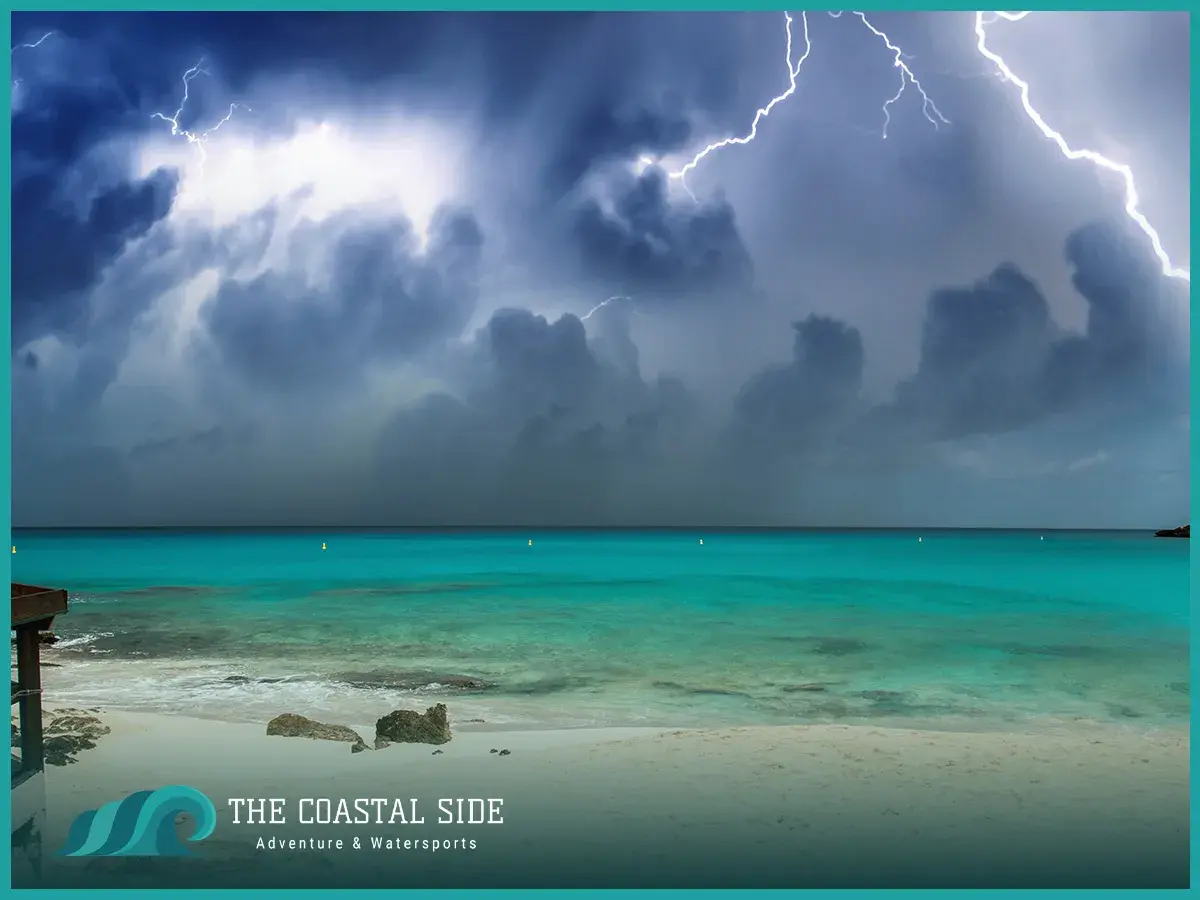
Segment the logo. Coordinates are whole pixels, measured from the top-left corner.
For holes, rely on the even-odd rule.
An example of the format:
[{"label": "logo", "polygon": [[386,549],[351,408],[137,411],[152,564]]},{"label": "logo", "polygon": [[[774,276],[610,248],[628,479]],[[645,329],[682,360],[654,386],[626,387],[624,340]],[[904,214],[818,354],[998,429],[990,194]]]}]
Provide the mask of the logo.
[{"label": "logo", "polygon": [[171,785],[152,791],[140,791],[123,799],[83,813],[73,823],[60,855],[72,857],[120,857],[188,856],[192,852],[180,841],[176,831],[176,817],[184,812],[195,820],[195,831],[186,839],[190,843],[199,842],[212,834],[217,820],[215,807],[208,797],[190,786]]}]

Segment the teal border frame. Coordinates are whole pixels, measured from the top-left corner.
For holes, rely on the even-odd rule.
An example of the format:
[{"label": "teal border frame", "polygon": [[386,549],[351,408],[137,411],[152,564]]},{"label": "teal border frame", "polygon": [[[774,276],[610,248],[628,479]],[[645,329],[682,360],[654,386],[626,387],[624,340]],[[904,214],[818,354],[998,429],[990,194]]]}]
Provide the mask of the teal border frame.
[{"label": "teal border frame", "polygon": [[[294,11],[301,10],[376,11],[381,10],[496,11],[582,10],[633,11],[783,11],[778,0],[607,0],[590,4],[576,0],[523,0],[509,3],[502,0],[447,0],[427,6],[391,0],[357,0],[344,7],[326,0],[262,0],[241,4],[227,0],[193,0],[189,2],[138,2],[134,0],[60,0],[56,2],[28,2],[10,5],[0,25],[7,46],[12,46],[11,12],[126,10],[185,11]],[[399,890],[312,890],[307,896],[392,897],[402,893],[413,900],[481,900],[495,897],[516,900],[530,893],[523,890]],[[11,540],[12,469],[11,464],[11,354],[0,369],[6,415],[0,429],[0,458],[5,476],[0,481],[0,514]],[[921,890],[789,890],[785,891],[715,890],[704,893],[726,897],[756,897],[763,893],[779,897],[818,897],[855,898],[889,893],[924,897],[928,892]],[[684,896],[697,892],[681,890],[541,890],[539,896],[552,900],[578,895],[619,900],[648,896]],[[11,287],[11,184],[0,191],[0,231],[4,238],[0,256],[3,284]],[[12,895],[66,900],[91,893],[118,894],[125,891],[11,890],[11,858],[0,858],[3,891]],[[1072,0],[1040,9],[1056,11],[1148,10],[1132,1]],[[940,3],[925,5],[907,0],[878,0],[865,11],[962,11],[974,7]],[[937,896],[1050,897],[1072,892],[1050,890],[943,890]],[[293,893],[285,890],[188,891],[192,897],[284,897]],[[1193,873],[1200,855],[1200,836],[1196,832],[1195,805],[1197,787],[1191,779],[1192,823],[1190,842]],[[0,329],[6,346],[11,346],[11,291],[4,290]],[[11,173],[11,117],[1,124],[0,158]],[[1193,622],[1197,611],[1196,566],[1198,552],[1192,544],[1190,601]],[[1198,2],[1156,2],[1151,11],[1193,11]],[[1128,891],[1104,892],[1109,896],[1161,896],[1191,891]],[[141,897],[174,898],[179,891],[137,890]],[[1200,35],[1194,27],[1191,36],[1191,59],[1200,57]],[[1199,507],[1200,485],[1191,478],[1191,509]],[[1190,76],[1193,105],[1200,86],[1194,67]],[[1200,391],[1200,379],[1192,368],[1191,389],[1193,400]],[[1200,657],[1194,640],[1191,647],[1191,669],[1195,673]],[[10,59],[0,64],[6,83],[11,82]],[[1196,773],[1200,755],[1191,745],[1192,773]],[[0,818],[11,823],[11,803],[5,803]],[[1191,337],[1192,358],[1200,341],[1193,330]],[[1196,469],[1197,451],[1192,445],[1192,472]],[[1197,201],[1193,193],[1190,211],[1197,212]],[[817,11],[839,8],[821,6]]]}]

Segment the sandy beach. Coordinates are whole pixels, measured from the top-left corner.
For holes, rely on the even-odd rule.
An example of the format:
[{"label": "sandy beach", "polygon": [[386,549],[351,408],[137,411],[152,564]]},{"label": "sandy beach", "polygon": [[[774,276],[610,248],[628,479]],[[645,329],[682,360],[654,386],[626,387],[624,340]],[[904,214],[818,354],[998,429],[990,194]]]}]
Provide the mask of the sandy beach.
[{"label": "sandy beach", "polygon": [[[73,817],[133,792],[182,782],[205,792],[217,808],[219,826],[197,854],[219,863],[216,875],[193,863],[189,877],[249,886],[277,884],[281,878],[350,886],[395,882],[395,854],[266,850],[258,839],[354,839],[474,840],[476,849],[406,853],[403,882],[467,886],[1108,886],[1186,886],[1188,867],[1188,734],[1181,730],[1142,731],[1087,723],[1064,723],[1028,733],[975,733],[832,725],[755,727],[714,730],[607,729],[502,731],[462,724],[444,746],[398,745],[352,754],[347,743],[267,735],[264,725],[97,709],[110,732],[68,764],[47,771],[47,853],[61,846]],[[296,821],[299,798],[416,798],[426,823],[317,826]],[[151,886],[179,876],[136,860],[52,860],[46,869],[48,883],[79,884],[110,876],[129,886]],[[444,798],[503,798],[503,823],[438,825],[437,800]],[[280,826],[232,824],[231,798],[283,798],[291,815]],[[370,742],[374,725],[348,723]]]}]

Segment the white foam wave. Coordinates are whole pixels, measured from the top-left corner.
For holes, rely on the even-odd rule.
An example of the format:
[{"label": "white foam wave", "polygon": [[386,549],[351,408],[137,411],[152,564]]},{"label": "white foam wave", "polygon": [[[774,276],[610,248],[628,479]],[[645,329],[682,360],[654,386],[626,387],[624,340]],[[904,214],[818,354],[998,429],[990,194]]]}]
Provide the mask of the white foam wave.
[{"label": "white foam wave", "polygon": [[[173,714],[230,721],[265,722],[283,713],[296,713],[323,721],[363,726],[398,708],[420,710],[446,700],[446,691],[430,686],[418,690],[348,685],[316,673],[291,673],[253,672],[218,661],[166,661],[159,659],[105,659],[90,654],[44,672],[47,701],[57,706],[98,707]],[[606,724],[607,717],[571,705],[546,704],[545,699],[480,697],[460,693],[451,703],[452,722],[485,722],[490,725],[572,727]]]},{"label": "white foam wave", "polygon": [[[56,649],[76,649],[91,645],[102,639],[111,638],[115,636],[113,632],[92,632],[68,638],[61,638],[52,645]],[[106,652],[108,651],[93,650],[93,652]]]}]

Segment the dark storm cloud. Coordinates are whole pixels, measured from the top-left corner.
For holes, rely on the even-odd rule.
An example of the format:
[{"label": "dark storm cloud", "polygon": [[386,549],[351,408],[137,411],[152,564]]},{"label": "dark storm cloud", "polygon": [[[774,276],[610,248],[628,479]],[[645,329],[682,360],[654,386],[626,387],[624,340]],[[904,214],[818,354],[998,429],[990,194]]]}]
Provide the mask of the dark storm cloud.
[{"label": "dark storm cloud", "polygon": [[[941,463],[928,443],[968,439],[1002,439],[1064,416],[1083,416],[1093,440],[1105,440],[1103,422],[1129,419],[1113,402],[1123,399],[1145,404],[1164,385],[1179,385],[1179,370],[1160,369],[1157,382],[1142,378],[1148,369],[1108,371],[1105,359],[1148,359],[1168,353],[1160,329],[1162,279],[1118,229],[1096,225],[1076,231],[1066,247],[1081,291],[1094,310],[1087,332],[1070,335],[1054,322],[1038,286],[1010,263],[970,286],[936,291],[928,301],[920,367],[888,403],[870,408],[861,394],[867,353],[858,330],[829,317],[811,316],[795,324],[792,360],[765,369],[742,386],[718,437],[696,414],[702,408],[682,384],[669,380],[648,383],[638,370],[636,348],[626,343],[628,319],[611,318],[608,333],[589,340],[581,322],[571,315],[552,321],[521,310],[499,311],[475,338],[471,387],[461,401],[440,395],[398,415],[380,444],[380,482],[392,486],[385,521],[493,524],[599,524],[704,521],[779,523],[822,508],[820,497],[841,475],[876,477],[906,459],[931,477]],[[1074,448],[1071,460],[1024,462],[1014,473],[1074,473],[1107,464],[1108,451]],[[1000,477],[1005,471],[966,446],[956,457],[978,477]],[[1137,428],[1149,435],[1168,418],[1142,410]],[[1073,389],[1064,391],[1064,356],[1090,361],[1070,371]],[[1129,317],[1115,345],[1106,324],[1112,316]],[[1141,339],[1135,358],[1129,335],[1157,336]],[[1170,414],[1186,410],[1177,393]],[[806,481],[818,471],[822,484]]]},{"label": "dark storm cloud", "polygon": [[579,275],[611,290],[647,300],[713,297],[745,294],[753,285],[753,262],[739,232],[732,208],[720,201],[681,207],[669,201],[664,173],[655,169],[639,177],[614,176],[616,199],[608,211],[597,199],[585,199],[572,213],[572,227],[568,234],[574,239],[580,265]]},{"label": "dark storm cloud", "polygon": [[691,123],[679,110],[655,110],[643,107],[620,109],[621,98],[606,97],[582,107],[580,112],[563,131],[556,153],[544,170],[547,189],[556,198],[571,191],[594,166],[611,160],[630,161],[647,154],[660,155],[681,149],[692,135]]},{"label": "dark storm cloud", "polygon": [[546,245],[562,249],[548,258],[574,264],[561,273],[566,281],[594,283],[601,291],[636,295],[643,302],[746,292],[753,280],[752,261],[738,228],[733,210],[721,197],[683,205],[673,201],[665,170],[652,166],[634,174],[638,161],[678,153],[695,141],[696,121],[680,99],[679,88],[704,80],[685,64],[672,91],[655,92],[653,79],[638,80],[646,62],[633,57],[597,79],[582,81],[538,135],[545,147],[535,216],[544,224],[534,253],[544,258]]},{"label": "dark storm cloud", "polygon": [[[399,217],[376,223],[359,217],[337,217],[318,224],[307,223],[289,234],[287,254],[293,267],[267,272],[248,281],[226,280],[203,312],[223,360],[255,383],[278,391],[338,388],[362,376],[374,360],[410,357],[436,341],[458,335],[474,309],[483,236],[473,217],[464,211],[444,210],[435,216],[424,252],[409,222]],[[324,285],[311,285],[306,270],[314,259],[325,259],[329,271]]]},{"label": "dark storm cloud", "polygon": [[[691,437],[687,389],[672,379],[645,380],[621,349],[620,328],[611,329],[607,341],[590,341],[579,318],[568,314],[552,321],[523,310],[500,310],[476,335],[462,401],[439,393],[398,414],[379,440],[378,481],[382,488],[371,504],[372,515],[394,523],[473,524],[617,524],[628,519],[650,521],[670,503],[694,509],[683,489],[691,470],[684,443]],[[649,501],[645,518],[636,512],[637,496]]]},{"label": "dark storm cloud", "polygon": [[[287,13],[231,12],[14,14],[13,35],[39,35],[51,29],[73,41],[107,47],[126,90],[152,95],[157,104],[169,106],[178,91],[181,73],[202,58],[235,95],[248,91],[260,78],[302,72],[311,83],[350,86],[354,98],[402,96],[407,105],[433,113],[449,101],[479,110],[491,124],[502,124],[544,98],[549,84],[557,98],[545,132],[560,163],[570,155],[559,146],[575,136],[584,142],[605,137],[579,119],[606,118],[612,108],[634,106],[654,98],[639,96],[647,59],[666,55],[673,74],[681,78],[677,91],[695,83],[709,108],[719,100],[732,107],[729,82],[718,70],[735,62],[719,20],[699,15],[687,28],[658,16],[636,16],[633,28],[661,32],[686,32],[684,42],[637,44],[636,34],[616,16],[582,12],[502,13],[392,12],[299,12]],[[608,43],[583,72],[577,55],[580,45],[595,45],[599,19],[601,31],[623,35],[627,40]],[[676,74],[673,60],[684,62],[684,71]],[[621,127],[638,127],[626,118]]]},{"label": "dark storm cloud", "polygon": [[1114,395],[1134,403],[1178,413],[1187,409],[1187,359],[1170,348],[1171,326],[1163,314],[1170,305],[1186,304],[1186,294],[1162,277],[1151,255],[1138,250],[1124,229],[1094,225],[1075,232],[1068,241],[1065,255],[1074,268],[1073,283],[1088,304],[1087,334],[1062,340],[1053,350],[1045,372],[1045,391],[1053,409],[1067,408]]},{"label": "dark storm cloud", "polygon": [[1064,334],[1050,315],[1048,303],[1038,287],[1013,264],[1004,264],[972,287],[940,290],[930,298],[925,319],[918,372],[899,386],[892,418],[937,440],[1014,430],[1052,414],[1066,412],[1096,403],[1136,398],[1135,402],[1173,405],[1176,413],[1186,410],[1186,394],[1179,392],[1181,370],[1166,338],[1164,292],[1174,290],[1154,264],[1154,257],[1137,246],[1125,229],[1111,224],[1093,224],[1071,234],[1064,252],[1073,269],[1073,283],[1088,305],[1087,329],[1082,335]]},{"label": "dark storm cloud", "polygon": [[1013,264],[1003,264],[988,276],[970,287],[939,290],[929,300],[922,335],[920,364],[916,375],[899,386],[897,405],[900,411],[939,439],[1018,428],[1037,417],[1045,402],[1040,392],[1040,372],[1057,334],[1045,299],[1034,283]]},{"label": "dark storm cloud", "polygon": [[158,170],[145,180],[118,184],[95,197],[84,215],[77,212],[66,197],[59,196],[59,185],[50,175],[14,180],[12,195],[12,216],[19,225],[12,232],[12,297],[13,337],[17,346],[48,331],[77,332],[87,314],[86,290],[94,285],[102,271],[124,251],[130,242],[143,236],[169,212],[178,181],[172,171]]},{"label": "dark storm cloud", "polygon": [[864,349],[859,331],[843,323],[815,315],[795,324],[793,359],[788,364],[769,368],[753,378],[745,385],[736,401],[735,420],[740,438],[753,451],[781,450],[786,453],[811,449],[816,441],[827,439],[847,422],[848,417],[860,412]]},{"label": "dark storm cloud", "polygon": [[506,14],[397,12],[373,13],[295,12],[285,15],[255,12],[177,12],[171,14],[134,12],[13,13],[13,35],[39,35],[50,29],[81,41],[120,43],[141,49],[140,59],[121,58],[122,68],[150,70],[171,59],[206,55],[220,63],[222,74],[236,88],[244,88],[265,71],[303,70],[361,82],[384,81],[426,72],[440,64],[448,73],[483,55],[487,70],[467,72],[470,77],[488,75],[506,82],[498,87],[509,93],[522,83],[530,90],[537,85],[544,62],[590,22],[591,13],[547,13],[517,17]]},{"label": "dark storm cloud", "polygon": [[1171,342],[1168,309],[1182,302],[1178,287],[1163,276],[1151,254],[1123,226],[1098,222],[1072,232],[1064,251],[1073,272],[1073,283],[1089,309],[1086,331],[1072,334],[1055,322],[1044,294],[1035,282],[1013,263],[1004,263],[972,285],[937,290],[927,299],[917,371],[898,385],[891,401],[866,409],[860,394],[866,355],[860,334],[847,324],[814,315],[797,324],[792,362],[768,368],[743,386],[736,403],[737,434],[754,450],[788,454],[835,435],[841,451],[859,457],[872,449],[887,456],[906,444],[1012,433],[1053,416],[1097,412],[1097,408],[1141,408],[1163,418],[1187,412],[1187,362]]},{"label": "dark storm cloud", "polygon": [[[781,114],[743,156],[753,191],[691,200],[655,165],[637,174],[637,159],[693,150],[698,139],[744,131],[747,113],[781,87],[780,17],[732,17],[138,13],[17,17],[15,36],[59,26],[100,75],[84,77],[55,58],[13,114],[13,280],[14,516],[45,523],[162,522],[165,509],[241,522],[328,522],[336,514],[347,524],[866,524],[952,508],[942,488],[986,502],[986,481],[1110,477],[1118,510],[1142,509],[1119,498],[1186,450],[1187,364],[1167,311],[1187,304],[1178,285],[1163,279],[1141,236],[1103,225],[1075,230],[1062,253],[1078,296],[988,243],[1031,216],[979,227],[980,209],[1023,208],[996,172],[973,81],[957,78],[945,106],[956,126],[936,132],[901,103],[892,136],[861,151],[818,116],[872,117],[894,89],[889,57],[866,68],[857,54],[879,50],[846,20],[818,46],[790,113],[809,128],[793,146]],[[240,143],[249,145],[327,107],[355,116],[400,108],[418,122],[468,110],[484,149],[470,159],[476,207],[441,211],[423,243],[402,210],[349,209],[313,223],[297,212],[313,194],[305,187],[217,229],[173,215],[178,173],[130,178],[133,137],[154,126],[149,111],[175,108],[181,72],[206,53],[221,91],[256,97]],[[161,300],[189,292],[202,273],[212,284],[183,301],[200,326],[168,364],[131,354],[151,310],[173,321]],[[887,390],[868,391],[867,375],[894,354],[876,335],[903,292],[917,303],[941,280],[924,305],[918,355],[890,368]],[[488,297],[495,257],[534,273],[528,283]],[[111,388],[132,355],[137,388],[155,396],[155,410]],[[589,317],[537,314],[615,295],[632,296]],[[49,332],[71,339],[69,365],[26,343]],[[971,227],[981,261],[956,267],[951,238]],[[1070,329],[1055,314],[1074,300],[1087,310],[1083,327]],[[862,279],[869,299],[852,311],[842,275]],[[200,93],[189,114],[204,121],[223,97]],[[512,177],[487,176],[502,147]],[[1066,227],[1051,240],[1028,239],[1052,259]],[[1168,508],[1176,477],[1145,509]],[[833,101],[822,107],[830,71],[840,67]],[[738,168],[722,153],[704,177]],[[393,377],[412,368],[416,387]]]},{"label": "dark storm cloud", "polygon": [[[110,264],[169,213],[178,185],[176,173],[159,169],[144,179],[129,178],[127,172],[104,169],[90,183],[91,192],[80,194],[78,174],[93,163],[88,157],[98,145],[146,127],[149,117],[138,114],[138,92],[132,84],[120,81],[119,72],[94,71],[96,64],[90,58],[71,67],[59,66],[18,83],[20,98],[11,117],[13,151],[12,182],[12,312],[14,348],[47,332],[78,333],[88,317],[87,294]],[[48,49],[59,55],[71,55],[62,38]]]},{"label": "dark storm cloud", "polygon": [[19,163],[39,169],[65,167],[75,164],[97,143],[128,127],[134,107],[131,98],[111,84],[94,85],[56,84],[22,80],[18,87],[22,93],[20,105],[11,118],[12,142]]},{"label": "dark storm cloud", "polygon": [[[104,78],[70,81],[30,80],[31,100],[14,119],[14,147],[36,157],[56,181],[101,138],[163,126],[150,118],[150,110],[172,110],[179,100],[179,75],[201,57],[237,97],[259,77],[302,71],[311,79],[362,85],[386,82],[419,105],[425,95],[436,112],[452,96],[481,109],[489,121],[502,128],[529,103],[541,103],[537,150],[545,158],[529,160],[544,178],[532,206],[547,229],[530,251],[534,265],[575,260],[563,277],[593,281],[603,290],[680,295],[703,284],[714,290],[747,286],[751,265],[729,205],[716,201],[692,210],[668,205],[665,187],[653,174],[612,185],[612,208],[577,190],[581,180],[611,165],[678,150],[693,137],[697,101],[703,101],[708,128],[732,116],[738,96],[719,72],[737,63],[725,20],[719,17],[607,16],[599,26],[592,14],[489,15],[395,14],[212,14],[75,13],[17,16],[14,34],[36,34],[54,28],[58,46],[84,47],[107,64]],[[195,81],[185,120],[202,120],[212,101]],[[596,49],[582,61],[571,56],[581,40]],[[259,112],[254,120],[272,121],[270,110]],[[94,268],[102,268],[107,258],[98,254]]]}]

